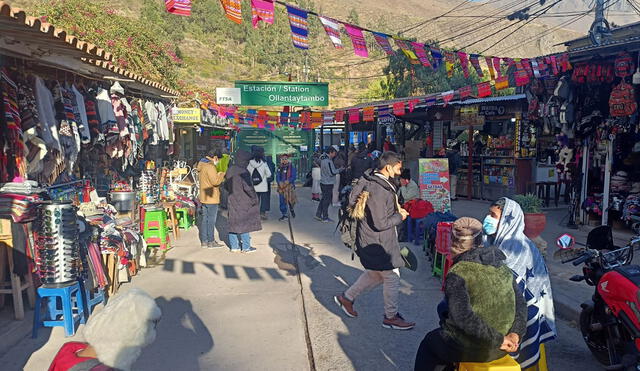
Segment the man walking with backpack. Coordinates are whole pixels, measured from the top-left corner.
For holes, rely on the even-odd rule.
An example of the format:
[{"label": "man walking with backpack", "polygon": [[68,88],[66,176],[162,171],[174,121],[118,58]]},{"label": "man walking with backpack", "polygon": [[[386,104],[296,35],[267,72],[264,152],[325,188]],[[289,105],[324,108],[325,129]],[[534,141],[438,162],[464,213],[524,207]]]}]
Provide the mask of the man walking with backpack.
[{"label": "man walking with backpack", "polygon": [[400,281],[399,268],[406,266],[400,251],[396,229],[409,214],[399,206],[396,188],[393,184],[392,178],[400,175],[402,170],[402,162],[400,156],[394,152],[386,152],[381,156],[377,169],[367,171],[354,187],[350,195],[349,204],[351,212],[351,218],[357,220],[356,237],[355,245],[357,254],[365,270],[355,283],[342,294],[334,297],[336,304],[350,317],[357,317],[357,313],[354,309],[354,301],[360,294],[383,283],[384,308],[384,316],[382,327],[400,330],[408,330],[414,327],[415,323],[406,321],[398,311],[398,301]]}]

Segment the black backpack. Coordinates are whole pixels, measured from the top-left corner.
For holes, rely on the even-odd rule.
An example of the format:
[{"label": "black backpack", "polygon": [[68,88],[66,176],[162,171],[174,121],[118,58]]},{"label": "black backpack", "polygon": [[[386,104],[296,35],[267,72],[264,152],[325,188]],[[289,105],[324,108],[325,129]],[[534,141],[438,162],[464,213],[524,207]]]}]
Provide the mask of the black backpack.
[{"label": "black backpack", "polygon": [[255,168],[252,173],[251,175],[251,179],[254,186],[259,184],[262,183],[263,179],[259,171],[258,172],[258,168]]}]

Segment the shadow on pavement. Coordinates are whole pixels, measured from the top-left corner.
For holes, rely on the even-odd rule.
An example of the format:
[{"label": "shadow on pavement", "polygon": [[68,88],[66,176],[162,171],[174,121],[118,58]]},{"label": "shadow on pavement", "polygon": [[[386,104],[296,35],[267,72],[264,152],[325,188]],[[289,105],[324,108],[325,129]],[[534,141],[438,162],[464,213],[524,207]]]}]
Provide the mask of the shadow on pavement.
[{"label": "shadow on pavement", "polygon": [[[359,318],[347,318],[334,301],[333,296],[342,292],[359,277],[363,270],[354,268],[330,256],[322,255],[317,258],[312,254],[313,247],[306,245],[292,245],[288,238],[281,233],[275,232],[271,236],[269,244],[273,251],[275,264],[289,275],[294,276],[299,269],[301,274],[307,276],[311,281],[310,287],[316,301],[329,312],[340,318],[348,331],[335,330],[335,318],[319,318],[327,323],[316,325],[315,331],[333,331],[343,352],[347,355],[351,365],[344,364],[334,365],[334,369],[351,368],[358,370],[370,370],[413,369],[415,353],[427,327],[434,327],[422,322],[421,328],[410,331],[397,331],[385,329],[381,326],[384,314],[381,286],[360,296],[355,307],[359,314]],[[408,319],[417,319],[416,307],[421,298],[417,298],[412,284],[401,288],[399,299],[401,312],[405,313]],[[423,310],[435,314],[435,304],[441,300],[439,295],[433,305],[425,303]],[[314,349],[315,358],[319,354],[332,351],[329,349]],[[320,363],[316,359],[316,368],[324,369]],[[407,274],[407,279],[413,280],[413,275]],[[424,319],[425,313],[419,316]]]},{"label": "shadow on pavement", "polygon": [[214,346],[214,339],[204,323],[194,311],[191,301],[176,297],[169,300],[164,297],[160,297],[155,300],[162,312],[162,316],[157,328],[157,336],[155,342],[143,351],[141,356],[136,363],[134,369],[139,370],[200,370],[199,358],[210,351]]}]

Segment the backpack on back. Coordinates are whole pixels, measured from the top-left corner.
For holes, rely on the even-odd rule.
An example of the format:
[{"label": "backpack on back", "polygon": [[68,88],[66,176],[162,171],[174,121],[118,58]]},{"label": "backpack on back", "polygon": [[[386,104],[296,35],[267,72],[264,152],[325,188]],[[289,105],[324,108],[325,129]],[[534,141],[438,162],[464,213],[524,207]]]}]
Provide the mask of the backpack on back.
[{"label": "backpack on back", "polygon": [[340,233],[340,237],[344,245],[352,251],[351,259],[354,259],[356,249],[357,231],[358,223],[365,218],[365,209],[369,194],[369,193],[365,188],[358,196],[356,203],[352,206],[348,206],[348,198],[340,210],[338,222],[336,228]]},{"label": "backpack on back", "polygon": [[637,108],[637,103],[635,99],[635,92],[633,86],[622,81],[621,83],[613,88],[609,101],[610,115],[614,117],[618,117],[629,116],[636,112]]},{"label": "backpack on back", "polygon": [[263,179],[257,167],[253,169],[251,176],[252,183],[254,186],[259,184],[262,183]]}]

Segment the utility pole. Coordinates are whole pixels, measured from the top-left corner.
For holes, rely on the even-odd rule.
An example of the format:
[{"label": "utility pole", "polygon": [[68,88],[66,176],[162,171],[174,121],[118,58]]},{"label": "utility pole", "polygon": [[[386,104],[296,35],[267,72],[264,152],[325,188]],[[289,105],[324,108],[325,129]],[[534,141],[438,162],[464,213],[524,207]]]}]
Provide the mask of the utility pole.
[{"label": "utility pole", "polygon": [[605,8],[604,6],[605,0],[596,0],[595,19],[589,31],[589,35],[591,40],[594,45],[601,45],[605,38],[611,35],[609,22],[606,19],[604,13]]},{"label": "utility pole", "polygon": [[309,53],[305,52],[305,59],[303,69],[304,78],[304,82],[308,82],[308,75],[310,71],[308,64],[308,54]]}]

